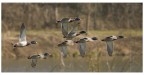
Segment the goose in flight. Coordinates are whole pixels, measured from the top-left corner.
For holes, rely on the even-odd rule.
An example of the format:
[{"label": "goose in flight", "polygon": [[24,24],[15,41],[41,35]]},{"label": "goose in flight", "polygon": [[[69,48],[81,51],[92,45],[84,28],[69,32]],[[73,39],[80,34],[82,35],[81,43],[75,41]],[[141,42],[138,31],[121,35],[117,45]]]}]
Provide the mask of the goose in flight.
[{"label": "goose in flight", "polygon": [[70,23],[74,21],[79,21],[81,19],[79,18],[64,18],[62,19],[57,21],[57,23],[61,23],[61,28],[63,36],[66,37],[68,35],[68,31],[69,27],[68,28],[68,23]]},{"label": "goose in flight", "polygon": [[81,35],[82,34],[87,34],[86,31],[83,31],[77,32],[77,29],[78,25],[74,25],[72,30],[65,36],[63,37],[66,38],[68,40],[70,40],[77,36]]},{"label": "goose in flight", "polygon": [[108,55],[111,56],[112,56],[113,50],[113,41],[116,40],[121,39],[126,37],[122,36],[116,36],[112,35],[114,36],[109,36],[101,40],[101,41],[105,41],[107,46]]},{"label": "goose in flight", "polygon": [[57,20],[56,24],[57,23],[69,23],[75,21],[79,21],[81,19],[77,17],[75,18],[62,18],[61,20]]},{"label": "goose in flight", "polygon": [[85,37],[87,38],[82,38],[74,43],[78,43],[79,45],[79,51],[81,56],[84,57],[86,53],[86,42],[92,42],[96,40],[99,40],[95,37],[91,37],[93,38]]},{"label": "goose in flight", "polygon": [[28,55],[28,59],[29,59],[33,60],[31,61],[31,65],[33,68],[36,67],[37,61],[39,59],[45,59],[49,56],[52,57],[52,55],[48,53],[43,53],[45,54],[40,54],[29,56]]},{"label": "goose in flight", "polygon": [[74,45],[74,41],[70,40],[67,40],[63,42],[59,44],[58,43],[58,47],[60,47],[60,49],[61,53],[64,58],[67,57],[67,46]]},{"label": "goose in flight", "polygon": [[32,41],[28,42],[26,39],[26,32],[25,34],[26,30],[24,23],[23,22],[20,29],[19,42],[14,44],[12,42],[12,44],[14,48],[19,47],[29,46],[29,45],[33,44],[37,44],[37,42],[36,41]]},{"label": "goose in flight", "polygon": [[68,35],[63,38],[67,38],[65,39],[70,40],[77,36],[81,35],[82,34],[86,34],[86,31],[75,32],[71,31],[72,32],[68,33]]}]

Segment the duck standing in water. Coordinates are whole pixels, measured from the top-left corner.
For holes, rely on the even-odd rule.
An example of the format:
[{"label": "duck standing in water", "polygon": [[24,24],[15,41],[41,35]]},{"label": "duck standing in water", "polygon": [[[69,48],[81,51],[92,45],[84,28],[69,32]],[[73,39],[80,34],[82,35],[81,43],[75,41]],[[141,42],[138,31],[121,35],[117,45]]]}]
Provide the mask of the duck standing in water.
[{"label": "duck standing in water", "polygon": [[100,41],[105,41],[107,46],[108,55],[111,56],[112,56],[113,50],[113,41],[116,40],[124,38],[124,36],[109,36],[105,38]]},{"label": "duck standing in water", "polygon": [[92,42],[96,40],[99,40],[95,37],[91,37],[93,38],[85,37],[87,38],[82,38],[78,41],[74,42],[79,44],[79,51],[81,56],[84,57],[86,53],[86,42]]},{"label": "duck standing in water", "polygon": [[36,67],[37,61],[39,59],[45,59],[49,56],[52,57],[52,55],[48,53],[43,53],[45,54],[39,54],[30,56],[27,58],[32,60],[31,65],[32,67]]},{"label": "duck standing in water", "polygon": [[26,32],[25,34],[26,30],[24,23],[23,22],[20,29],[19,42],[14,44],[12,42],[12,44],[14,48],[19,47],[23,47],[28,46],[32,44],[37,44],[37,42],[35,41],[28,42],[26,39]]}]

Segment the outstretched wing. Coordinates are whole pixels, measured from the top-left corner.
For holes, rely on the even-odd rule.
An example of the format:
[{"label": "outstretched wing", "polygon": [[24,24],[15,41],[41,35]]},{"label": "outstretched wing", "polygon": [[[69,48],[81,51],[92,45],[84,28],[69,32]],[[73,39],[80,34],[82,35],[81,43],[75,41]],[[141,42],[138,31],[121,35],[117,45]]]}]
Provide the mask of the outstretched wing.
[{"label": "outstretched wing", "polygon": [[31,65],[33,68],[36,67],[37,61],[37,59],[32,59]]},{"label": "outstretched wing", "polygon": [[20,29],[20,31],[19,42],[26,41],[26,34],[25,32],[26,30],[23,22]]},{"label": "outstretched wing", "polygon": [[86,52],[86,42],[80,42],[79,45],[79,51],[81,56],[84,57],[84,56]]},{"label": "outstretched wing", "polygon": [[76,33],[78,25],[74,25],[73,28],[69,33],[69,34],[73,34]]},{"label": "outstretched wing", "polygon": [[63,57],[67,57],[67,46],[65,45],[61,45],[63,46],[60,46],[61,53]]},{"label": "outstretched wing", "polygon": [[106,41],[107,47],[107,49],[109,56],[112,56],[113,50],[113,41]]},{"label": "outstretched wing", "polygon": [[76,24],[72,25],[71,24],[72,28],[70,32],[69,32],[66,38],[70,40],[76,36],[77,28],[78,30],[78,25]]},{"label": "outstretched wing", "polygon": [[66,23],[62,22],[64,23],[61,23],[61,28],[63,36],[67,36],[68,32],[68,23],[64,22]]}]

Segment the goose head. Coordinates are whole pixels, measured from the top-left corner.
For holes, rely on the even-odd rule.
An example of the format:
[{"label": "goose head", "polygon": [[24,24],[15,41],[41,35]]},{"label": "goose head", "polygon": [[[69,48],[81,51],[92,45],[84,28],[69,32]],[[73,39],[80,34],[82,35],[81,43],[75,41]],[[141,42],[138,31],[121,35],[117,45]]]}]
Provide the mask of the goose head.
[{"label": "goose head", "polygon": [[31,41],[31,44],[37,44],[37,42],[35,41]]},{"label": "goose head", "polygon": [[81,31],[78,33],[82,34],[86,34],[86,31]]},{"label": "goose head", "polygon": [[95,37],[92,37],[92,40],[99,40]]},{"label": "goose head", "polygon": [[58,20],[57,19],[56,23],[60,23],[62,21]]},{"label": "goose head", "polygon": [[116,36],[112,35],[114,36],[109,36],[101,40],[102,41],[112,41],[117,40],[117,36]]},{"label": "goose head", "polygon": [[57,45],[57,46],[61,46],[66,44],[68,41],[67,40],[63,42]]},{"label": "goose head", "polygon": [[50,55],[47,53],[42,54],[44,55],[44,59],[45,59]]},{"label": "goose head", "polygon": [[31,56],[28,56],[27,59],[31,59]]},{"label": "goose head", "polygon": [[17,43],[13,44],[12,44],[14,48],[19,46],[19,44]]},{"label": "goose head", "polygon": [[75,17],[75,21],[79,21],[81,19],[77,17],[76,19]]},{"label": "goose head", "polygon": [[76,42],[79,43],[80,41],[81,40],[85,40],[85,41],[89,39],[85,37],[86,38],[83,38]]},{"label": "goose head", "polygon": [[44,53],[44,56],[48,56],[49,54],[48,53]]},{"label": "goose head", "polygon": [[44,53],[45,58],[44,56],[45,60],[47,56],[48,57],[49,55],[49,57],[53,57],[52,54],[46,53]]},{"label": "goose head", "polygon": [[79,41],[74,41],[74,43],[79,43]]},{"label": "goose head", "polygon": [[126,38],[124,36],[120,36],[116,37],[119,39]]},{"label": "goose head", "polygon": [[82,38],[86,40],[88,38]]}]

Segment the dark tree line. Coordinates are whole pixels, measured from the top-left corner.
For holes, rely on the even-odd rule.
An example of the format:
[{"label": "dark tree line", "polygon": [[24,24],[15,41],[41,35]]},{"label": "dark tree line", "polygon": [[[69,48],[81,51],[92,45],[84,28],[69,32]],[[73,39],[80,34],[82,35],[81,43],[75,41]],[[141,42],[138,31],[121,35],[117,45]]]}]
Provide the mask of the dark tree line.
[{"label": "dark tree line", "polygon": [[2,29],[3,31],[10,30],[18,30],[21,23],[25,23],[28,27],[29,25],[29,29],[43,29],[47,28],[51,29],[60,28],[59,25],[56,24],[56,20],[66,17],[80,17],[81,19],[80,28],[83,29],[89,30],[90,29],[100,30],[103,29],[142,29],[142,3],[2,3],[2,10],[1,8],[2,14]]}]

